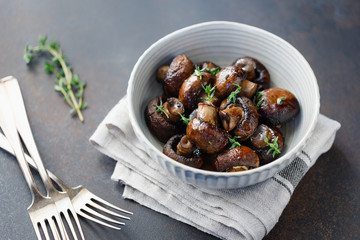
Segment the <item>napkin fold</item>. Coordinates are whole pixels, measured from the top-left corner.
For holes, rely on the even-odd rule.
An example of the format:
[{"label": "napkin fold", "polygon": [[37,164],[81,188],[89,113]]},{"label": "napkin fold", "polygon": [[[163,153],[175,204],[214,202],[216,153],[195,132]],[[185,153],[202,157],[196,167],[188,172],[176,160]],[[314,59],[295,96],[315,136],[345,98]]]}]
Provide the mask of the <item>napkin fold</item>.
[{"label": "napkin fold", "polygon": [[302,151],[289,165],[273,177],[261,183],[240,189],[224,190],[200,189],[190,184],[186,184],[181,180],[165,171],[147,155],[134,133],[129,119],[126,96],[109,112],[89,140],[99,151],[118,161],[111,177],[112,180],[117,181],[125,185],[123,198],[131,199],[147,207],[195,227],[203,231],[222,239],[261,239],[272,229],[277,222],[298,183],[321,154],[329,150],[333,143],[336,132],[340,127],[339,123],[320,114],[317,125],[311,137]]}]

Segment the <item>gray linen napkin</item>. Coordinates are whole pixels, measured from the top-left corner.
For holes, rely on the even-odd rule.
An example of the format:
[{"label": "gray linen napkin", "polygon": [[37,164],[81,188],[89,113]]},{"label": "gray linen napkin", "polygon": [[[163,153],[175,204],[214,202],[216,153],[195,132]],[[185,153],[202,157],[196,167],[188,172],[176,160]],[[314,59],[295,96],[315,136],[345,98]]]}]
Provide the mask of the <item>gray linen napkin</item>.
[{"label": "gray linen napkin", "polygon": [[273,177],[261,183],[245,188],[229,190],[218,190],[200,189],[185,183],[166,172],[147,155],[135,135],[128,117],[127,101],[125,96],[109,113],[89,140],[98,150],[118,161],[111,179],[115,181],[119,181],[125,185],[123,197],[137,202],[154,210],[191,225],[203,231],[223,239],[261,239],[274,227],[298,183],[321,154],[329,150],[333,143],[336,132],[340,127],[339,123],[320,114],[318,122],[312,136],[301,154],[291,162],[288,166]]}]

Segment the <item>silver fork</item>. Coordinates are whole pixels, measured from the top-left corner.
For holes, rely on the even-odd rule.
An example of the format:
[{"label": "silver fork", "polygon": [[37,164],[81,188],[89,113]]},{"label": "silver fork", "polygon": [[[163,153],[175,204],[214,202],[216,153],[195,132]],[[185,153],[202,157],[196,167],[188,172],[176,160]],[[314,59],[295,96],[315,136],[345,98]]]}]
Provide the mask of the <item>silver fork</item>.
[{"label": "silver fork", "polygon": [[47,224],[50,226],[51,232],[55,239],[60,239],[59,230],[62,236],[65,236],[65,229],[54,202],[51,198],[45,197],[40,193],[34,180],[24,156],[24,152],[21,145],[20,139],[15,126],[11,108],[8,103],[7,94],[4,86],[0,84],[0,125],[12,148],[23,173],[32,195],[32,202],[28,208],[28,212],[38,239],[41,239],[40,228],[42,229],[46,239],[50,239],[50,235],[47,229]]},{"label": "silver fork", "polygon": [[[92,193],[81,185],[73,188],[67,186],[64,182],[48,171],[49,175],[60,187],[63,191],[67,193],[70,199],[76,213],[81,216],[102,225],[115,229],[120,230],[120,227],[108,224],[108,222],[112,223],[116,225],[125,225],[124,223],[109,217],[102,213],[102,211],[112,216],[128,220],[131,218],[121,215],[116,212],[103,207],[104,206],[109,207],[118,211],[131,215],[134,214],[130,212],[117,207],[110,203],[104,200]],[[7,88],[14,95],[10,95],[13,97],[12,102],[16,102],[15,107],[19,108],[18,104],[22,103],[21,109],[27,120],[27,118],[23,101],[18,83],[16,79],[10,76],[0,80],[0,82],[4,82]],[[1,147],[10,152],[11,148],[6,147],[7,141],[5,137],[3,137],[0,142],[2,146]],[[31,165],[36,168],[33,160],[28,156],[26,158]],[[77,214],[72,213],[75,219],[76,215]],[[94,211],[95,208],[98,211]],[[24,140],[26,146],[26,141]],[[27,127],[30,129],[30,126]],[[97,218],[92,217],[96,216]],[[28,121],[26,121],[28,125]]]},{"label": "silver fork", "polygon": [[[79,220],[71,202],[69,196],[66,192],[61,192],[56,189],[52,183],[43,164],[34,139],[32,133],[27,116],[20,88],[16,79],[10,76],[2,79],[0,84],[6,92],[11,106],[14,119],[15,125],[27,149],[35,163],[47,191],[47,196],[51,198],[54,202],[57,209],[60,215],[64,216],[67,224],[70,229],[74,239],[76,240],[78,239],[77,234],[71,220],[69,213],[70,212],[74,219],[78,229],[81,239],[85,240]],[[69,239],[65,231],[64,239]]]},{"label": "silver fork", "polygon": [[[118,230],[122,228],[112,225],[108,224],[107,222],[113,223],[117,225],[125,225],[125,223],[116,220],[108,217],[100,212],[103,211],[113,216],[124,219],[129,220],[131,219],[126,216],[121,215],[116,212],[103,207],[96,203],[94,200],[98,202],[107,207],[110,207],[118,211],[128,214],[132,215],[134,213],[119,208],[112,204],[104,200],[92,193],[81,185],[76,187],[72,188],[68,186],[61,180],[48,170],[47,171],[49,176],[63,191],[67,191],[74,208],[77,214],[83,217],[102,225]],[[14,153],[5,136],[0,133],[0,147],[11,154],[15,154]],[[31,157],[26,154],[25,153],[25,157],[27,161],[32,167],[37,168]],[[95,218],[88,214],[89,213],[103,220],[100,220]],[[89,206],[94,208],[99,211],[92,210]]]}]

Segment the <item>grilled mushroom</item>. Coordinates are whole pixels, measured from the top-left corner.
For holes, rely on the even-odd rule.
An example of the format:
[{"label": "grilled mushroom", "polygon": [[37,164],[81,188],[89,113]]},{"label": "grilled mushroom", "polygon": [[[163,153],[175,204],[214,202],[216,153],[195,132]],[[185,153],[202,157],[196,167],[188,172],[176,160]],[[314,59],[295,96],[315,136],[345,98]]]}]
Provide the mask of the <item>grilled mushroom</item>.
[{"label": "grilled mushroom", "polygon": [[193,64],[190,59],[189,59],[184,55],[177,55],[172,61],[168,70],[167,71],[166,76],[163,82],[163,86],[165,94],[168,96],[172,96],[177,97],[181,86],[184,81],[193,73],[195,68]]},{"label": "grilled mushroom", "polygon": [[257,59],[249,57],[241,57],[234,62],[233,65],[239,68],[245,73],[246,77],[246,79],[258,84],[258,90],[262,90],[270,87],[270,75],[268,71],[263,64],[258,61]]},{"label": "grilled mushroom", "polygon": [[[163,153],[169,157],[183,164],[196,168],[200,168],[203,164],[203,160],[200,155],[200,153],[197,149],[193,148],[193,146],[191,142],[187,140],[185,135],[183,134],[177,134],[179,135],[175,135],[168,140],[163,149]],[[180,144],[180,148],[179,150],[179,146]]]},{"label": "grilled mushroom", "polygon": [[257,104],[259,108],[258,110],[261,116],[270,122],[274,126],[285,123],[293,118],[299,113],[300,109],[299,103],[296,97],[289,91],[284,89],[278,88],[271,88],[261,91],[257,100]]},{"label": "grilled mushroom", "polygon": [[221,172],[225,171],[230,172],[237,171],[241,171],[255,168],[259,166],[259,159],[257,155],[253,150],[248,147],[241,145],[243,146],[232,148],[233,149],[228,149],[222,153],[217,156],[213,164],[216,171],[220,171]]}]

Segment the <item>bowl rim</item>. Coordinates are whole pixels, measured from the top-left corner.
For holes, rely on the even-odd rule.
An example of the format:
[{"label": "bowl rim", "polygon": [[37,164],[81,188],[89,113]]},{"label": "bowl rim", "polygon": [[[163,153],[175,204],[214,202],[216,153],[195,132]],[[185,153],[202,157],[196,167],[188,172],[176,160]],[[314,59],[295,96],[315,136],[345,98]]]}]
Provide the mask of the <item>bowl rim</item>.
[{"label": "bowl rim", "polygon": [[[276,166],[280,166],[285,161],[298,154],[305,145],[307,141],[310,137],[316,125],[319,114],[320,106],[320,93],[316,77],[310,65],[301,53],[293,46],[285,40],[274,34],[260,28],[242,23],[227,21],[209,21],[188,26],[177,30],[166,35],[158,40],[145,50],[136,63],[131,73],[127,88],[128,108],[130,121],[136,135],[139,138],[138,134],[140,134],[141,141],[144,141],[157,155],[161,155],[166,162],[185,171],[190,171],[194,173],[214,177],[234,177],[247,176],[268,170]],[[291,52],[299,56],[299,60],[307,67],[311,78],[315,80],[314,84],[315,88],[314,90],[316,101],[314,102],[315,106],[315,111],[310,122],[310,125],[305,133],[298,143],[284,155],[270,163],[264,165],[250,170],[237,172],[218,172],[194,168],[178,162],[165,155],[150,142],[143,132],[135,116],[133,105],[131,98],[133,96],[134,88],[135,74],[144,58],[151,52],[160,45],[190,30],[207,27],[224,26],[231,26],[261,33],[278,41],[287,46]]]}]

